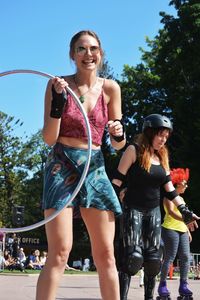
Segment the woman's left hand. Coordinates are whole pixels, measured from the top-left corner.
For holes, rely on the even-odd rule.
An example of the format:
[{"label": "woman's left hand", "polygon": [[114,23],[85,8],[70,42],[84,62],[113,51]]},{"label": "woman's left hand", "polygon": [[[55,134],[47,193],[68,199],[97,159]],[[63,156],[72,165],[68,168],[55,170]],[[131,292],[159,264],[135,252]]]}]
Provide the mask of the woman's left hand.
[{"label": "woman's left hand", "polygon": [[198,225],[196,221],[194,221],[188,224],[187,225],[188,229],[192,232],[196,230],[198,227]]},{"label": "woman's left hand", "polygon": [[115,121],[112,120],[108,121],[108,128],[109,134],[113,135],[114,136],[118,137],[122,136],[124,132],[123,131],[123,126],[121,122],[117,120]]}]

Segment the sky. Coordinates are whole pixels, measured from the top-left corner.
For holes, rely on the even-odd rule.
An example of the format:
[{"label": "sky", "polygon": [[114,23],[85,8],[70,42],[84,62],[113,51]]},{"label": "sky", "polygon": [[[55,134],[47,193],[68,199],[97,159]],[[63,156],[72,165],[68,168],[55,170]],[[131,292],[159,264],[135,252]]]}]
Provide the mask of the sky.
[{"label": "sky", "polygon": [[[174,8],[169,5],[170,0],[103,0],[99,1],[91,0],[77,1],[61,0],[0,0],[0,73],[11,70],[20,69],[27,69],[39,71],[55,75],[60,75],[71,74],[75,72],[75,68],[69,57],[69,44],[72,37],[76,32],[85,29],[90,29],[95,31],[100,38],[108,63],[116,77],[120,78],[124,65],[135,66],[141,61],[141,54],[139,47],[148,49],[145,40],[147,36],[152,40],[163,26],[160,22],[161,18],[158,12],[163,11],[169,14],[175,14]],[[11,116],[13,116],[23,122],[23,126],[15,129],[15,133],[22,136],[34,134],[43,127],[44,101],[44,97],[45,89],[48,79],[37,75],[23,74],[15,74],[17,75],[0,76],[0,110]]]}]

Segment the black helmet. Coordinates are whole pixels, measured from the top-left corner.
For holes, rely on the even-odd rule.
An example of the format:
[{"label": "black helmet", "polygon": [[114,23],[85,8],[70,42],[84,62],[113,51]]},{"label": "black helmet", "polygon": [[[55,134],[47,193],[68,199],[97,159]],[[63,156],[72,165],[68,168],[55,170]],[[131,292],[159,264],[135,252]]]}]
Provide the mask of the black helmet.
[{"label": "black helmet", "polygon": [[158,114],[152,114],[148,116],[144,119],[143,128],[142,126],[142,131],[143,131],[147,128],[158,128],[163,127],[169,129],[171,132],[173,129],[173,127],[171,121],[165,116]]}]

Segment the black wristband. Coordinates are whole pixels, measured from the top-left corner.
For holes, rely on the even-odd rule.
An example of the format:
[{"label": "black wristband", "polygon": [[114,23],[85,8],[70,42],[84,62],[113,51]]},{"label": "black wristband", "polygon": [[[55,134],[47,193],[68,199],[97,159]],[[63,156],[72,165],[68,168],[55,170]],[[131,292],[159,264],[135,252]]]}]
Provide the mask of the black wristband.
[{"label": "black wristband", "polygon": [[188,224],[193,221],[193,212],[189,210],[187,206],[183,204],[182,204],[177,207],[178,209],[182,215],[183,220],[185,224]]},{"label": "black wristband", "polygon": [[50,116],[53,118],[61,118],[63,110],[67,100],[66,93],[63,92],[60,94],[57,93],[54,87],[54,85],[52,85],[52,98],[51,109]]},{"label": "black wristband", "polygon": [[121,136],[114,136],[112,133],[111,135],[113,139],[117,142],[120,142],[124,140],[125,138],[125,126],[122,119],[121,120],[119,119],[115,119],[114,122],[117,121],[119,121],[120,122],[122,126],[123,132]]}]

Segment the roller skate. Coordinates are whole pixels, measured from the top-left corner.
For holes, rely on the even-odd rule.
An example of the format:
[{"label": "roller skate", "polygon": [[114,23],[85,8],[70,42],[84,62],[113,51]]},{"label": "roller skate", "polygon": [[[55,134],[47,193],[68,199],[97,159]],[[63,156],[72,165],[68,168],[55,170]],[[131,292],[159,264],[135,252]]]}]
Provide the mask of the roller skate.
[{"label": "roller skate", "polygon": [[192,296],[193,294],[191,290],[189,290],[187,286],[188,284],[186,280],[182,280],[180,281],[179,292],[179,297],[178,295],[177,300],[193,300],[193,296]]},{"label": "roller skate", "polygon": [[167,290],[167,286],[166,281],[161,281],[158,288],[158,292],[159,296],[157,296],[156,300],[171,300],[170,293],[168,289]]}]

